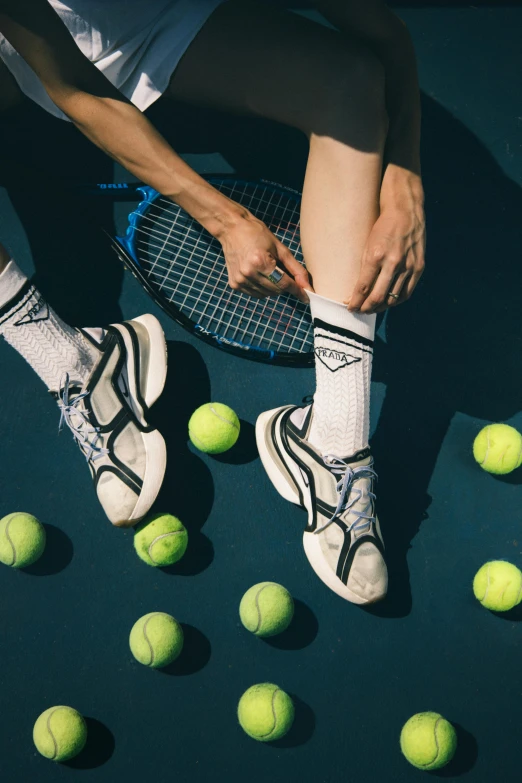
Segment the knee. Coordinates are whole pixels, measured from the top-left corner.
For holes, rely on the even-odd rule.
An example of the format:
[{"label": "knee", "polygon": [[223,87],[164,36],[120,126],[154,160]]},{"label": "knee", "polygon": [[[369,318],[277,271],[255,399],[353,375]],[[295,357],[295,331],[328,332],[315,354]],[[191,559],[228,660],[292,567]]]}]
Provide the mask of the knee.
[{"label": "knee", "polygon": [[308,103],[309,109],[305,118],[308,127],[303,130],[321,135],[332,135],[362,149],[382,142],[387,132],[388,120],[385,105],[385,72],[382,63],[371,51],[362,46],[352,47],[347,51],[342,47],[331,50],[318,67],[315,95],[310,95]]}]

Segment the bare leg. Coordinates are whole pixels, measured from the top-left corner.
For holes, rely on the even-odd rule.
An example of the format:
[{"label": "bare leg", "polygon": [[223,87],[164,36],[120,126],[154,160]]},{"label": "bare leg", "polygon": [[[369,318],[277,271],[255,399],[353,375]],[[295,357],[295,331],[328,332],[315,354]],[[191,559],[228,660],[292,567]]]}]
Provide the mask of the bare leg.
[{"label": "bare leg", "polygon": [[301,222],[303,251],[316,293],[340,301],[348,300],[359,274],[363,249],[377,217],[378,201],[386,127],[384,103],[384,79],[380,63],[355,41],[300,17],[264,6],[230,0],[215,12],[191,46],[174,74],[166,96],[197,104],[266,117],[301,129],[310,139],[310,152],[304,187]]},{"label": "bare leg", "polygon": [[286,406],[261,414],[256,425],[258,448],[269,477],[282,496],[309,509],[309,524],[303,538],[306,555],[320,579],[345,599],[363,604],[382,599],[387,590],[387,574],[379,525],[375,515],[373,462],[368,446],[370,379],[375,316],[349,312],[343,302],[349,299],[359,275],[363,250],[377,217],[384,144],[387,128],[384,99],[384,77],[380,64],[353,40],[293,15],[263,6],[231,0],[216,11],[189,50],[172,78],[169,93],[178,99],[270,118],[301,129],[311,141],[301,212],[302,245],[307,266],[316,292],[311,294],[317,383],[312,405],[290,409]]}]

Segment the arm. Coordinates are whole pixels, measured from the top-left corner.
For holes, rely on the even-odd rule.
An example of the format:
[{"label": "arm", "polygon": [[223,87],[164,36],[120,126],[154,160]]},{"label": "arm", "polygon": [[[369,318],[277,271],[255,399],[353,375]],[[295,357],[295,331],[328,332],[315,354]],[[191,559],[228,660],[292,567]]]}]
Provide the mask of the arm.
[{"label": "arm", "polygon": [[[270,255],[282,260],[290,268],[298,263],[270,232],[246,210],[211,186],[181,159],[141,112],[128,101],[79,50],[64,24],[45,0],[0,0],[0,30],[38,76],[51,99],[89,139],[136,176],[180,205],[226,246],[225,255],[235,256],[240,254],[244,266],[250,263],[241,247],[253,247],[252,253]],[[302,299],[305,295],[290,277],[287,288]],[[273,286],[261,294],[274,293]],[[270,272],[275,263],[268,258]]]},{"label": "arm", "polygon": [[0,30],[35,72],[53,101],[90,140],[139,178],[184,207],[212,233],[216,236],[240,207],[219,194],[182,161],[144,116],[111,85],[108,81],[81,53],[67,29],[45,0],[1,0],[0,5]]},{"label": "arm", "polygon": [[[398,272],[404,272],[405,264],[409,273],[401,300],[410,295],[423,270],[425,237],[423,203],[424,199],[420,166],[420,96],[414,48],[408,30],[401,20],[380,0],[322,0],[316,4],[324,16],[343,32],[357,37],[380,59],[385,69],[386,85],[386,105],[389,121],[389,127],[384,156],[382,185],[380,199],[381,217],[369,240],[368,253],[390,232],[405,238],[399,250],[396,246],[389,251],[402,254],[403,266]],[[360,308],[364,300],[356,296],[350,304]]]}]

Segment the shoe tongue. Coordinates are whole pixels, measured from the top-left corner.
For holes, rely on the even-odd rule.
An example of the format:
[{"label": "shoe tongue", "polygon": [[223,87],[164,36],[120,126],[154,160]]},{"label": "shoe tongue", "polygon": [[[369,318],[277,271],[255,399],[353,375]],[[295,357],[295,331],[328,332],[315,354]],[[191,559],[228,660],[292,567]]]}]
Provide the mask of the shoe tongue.
[{"label": "shoe tongue", "polygon": [[[83,388],[81,384],[77,382],[69,383],[69,399],[71,403],[76,396],[82,392]],[[50,389],[49,392],[52,397],[58,402],[63,396],[63,386],[59,391]]]},{"label": "shoe tongue", "polygon": [[[345,460],[350,466],[352,469],[357,467],[370,466],[373,464],[373,459],[370,453],[365,458],[357,459],[358,454]],[[363,453],[362,451],[357,454]]]},{"label": "shoe tongue", "polygon": [[82,328],[82,332],[88,334],[96,343],[101,344],[103,341],[108,331],[100,327],[98,328]]}]

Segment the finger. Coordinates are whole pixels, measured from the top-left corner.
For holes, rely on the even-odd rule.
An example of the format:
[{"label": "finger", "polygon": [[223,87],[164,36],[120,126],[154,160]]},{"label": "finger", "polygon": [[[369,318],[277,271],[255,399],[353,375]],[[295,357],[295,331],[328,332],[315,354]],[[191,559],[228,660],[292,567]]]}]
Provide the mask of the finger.
[{"label": "finger", "polygon": [[396,269],[393,267],[383,267],[380,272],[373,285],[372,289],[360,307],[360,312],[366,314],[374,313],[376,309],[386,305],[389,292],[393,284],[396,274]]},{"label": "finger", "polygon": [[[313,290],[308,273],[304,265],[297,260],[285,245],[278,241],[277,246],[279,258],[287,272],[292,276],[300,288],[306,290]],[[308,301],[308,297],[307,299],[302,301]]]},{"label": "finger", "polygon": [[[269,286],[274,286],[279,294],[284,293],[290,294],[294,296],[304,303],[308,303],[309,299],[304,290],[312,290],[306,269],[298,262],[287,248],[279,242],[276,248],[279,258],[272,260],[277,270],[284,273],[282,278],[275,283],[268,280],[267,282]],[[268,272],[262,274],[266,282],[267,275],[274,271],[273,265]]]},{"label": "finger", "polygon": [[263,289],[257,286],[250,284],[242,284],[238,290],[239,292],[256,299],[262,299],[266,298],[272,294]]},{"label": "finger", "polygon": [[[259,272],[259,276],[256,283],[267,291],[267,295],[275,296],[273,295],[289,294],[294,296],[301,301],[308,303],[308,297],[304,291],[295,281],[291,276],[284,271],[282,267],[275,265],[278,271],[283,273],[281,278],[275,283],[268,279],[266,274]],[[272,268],[270,274],[275,270]]]},{"label": "finger", "polygon": [[235,279],[233,282],[229,280],[229,285],[233,293],[242,293],[255,298],[264,298],[270,295],[271,293],[258,286],[256,282],[249,278],[240,278],[239,280]]},{"label": "finger", "polygon": [[[308,303],[309,299],[303,289],[295,282],[293,278],[285,272],[277,283],[273,283],[269,280],[261,273],[260,274],[259,285],[268,293],[265,295],[276,296],[283,294],[289,294],[297,298],[301,301]],[[282,272],[283,272],[282,268],[277,267]]]},{"label": "finger", "polygon": [[422,271],[412,275],[406,283],[401,293],[401,302],[405,301],[410,298],[414,291],[422,275]]},{"label": "finger", "polygon": [[405,271],[396,277],[388,293],[387,300],[385,304],[389,307],[393,307],[399,304],[403,301],[403,294],[404,288],[408,280],[411,276],[411,272]]},{"label": "finger", "polygon": [[349,311],[359,311],[370,294],[379,275],[381,267],[375,263],[363,260],[363,263],[359,277],[348,302],[346,302]]},{"label": "finger", "polygon": [[375,312],[378,313],[384,312],[388,308],[394,307],[404,301],[403,292],[404,287],[411,274],[411,272],[406,271],[395,277],[390,286],[387,296],[381,305],[375,308]]}]

